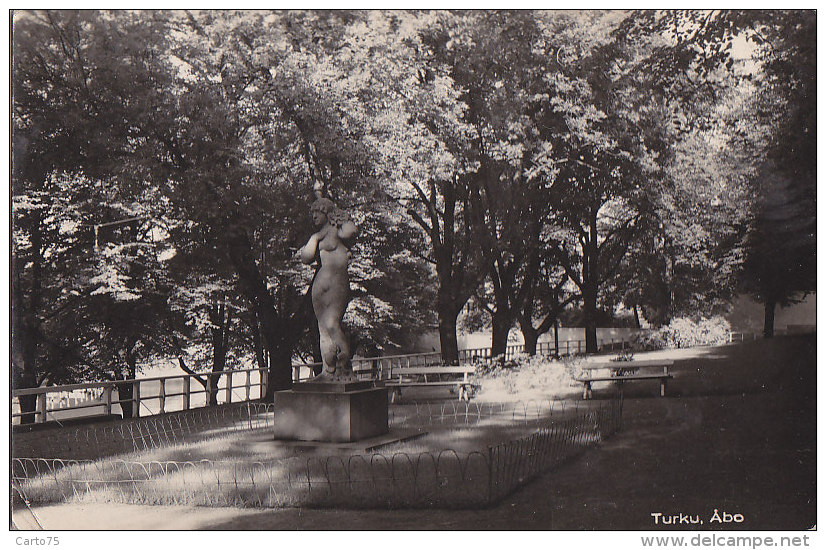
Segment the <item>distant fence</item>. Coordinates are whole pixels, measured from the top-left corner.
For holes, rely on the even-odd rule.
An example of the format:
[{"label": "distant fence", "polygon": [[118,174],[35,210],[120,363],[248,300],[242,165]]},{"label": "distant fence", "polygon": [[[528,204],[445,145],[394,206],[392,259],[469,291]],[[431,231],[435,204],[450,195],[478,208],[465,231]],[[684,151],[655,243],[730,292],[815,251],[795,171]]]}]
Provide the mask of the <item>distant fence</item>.
[{"label": "distant fence", "polygon": [[[433,452],[375,454],[344,456],[298,456],[270,461],[202,460],[182,461],[117,458],[82,460],[59,458],[13,458],[12,463],[12,482],[18,499],[17,506],[62,502],[111,502],[219,506],[281,507],[302,506],[361,508],[476,508],[494,504],[535,477],[621,429],[622,399],[618,397],[596,405],[584,405],[571,417],[561,419],[549,418],[532,433],[479,451],[459,452],[449,449]],[[153,431],[164,436],[132,439],[134,447],[160,445],[165,438],[172,442],[187,430],[181,424],[178,428],[158,425]],[[270,421],[262,420],[260,425],[241,423],[239,430],[260,430]],[[492,408],[489,413],[501,413]]]},{"label": "distant fence", "polygon": [[[189,410],[207,405],[212,394],[218,404],[228,404],[260,399],[266,392],[267,368],[225,370],[217,373],[181,374],[170,376],[40,387],[14,390],[12,402],[12,423],[18,425],[27,414],[35,423],[58,422],[85,417],[103,417],[122,414],[121,410],[128,408],[132,417],[150,416],[170,412]],[[360,378],[382,380],[391,378],[394,369],[408,367],[441,364],[441,354],[437,352],[420,353],[353,359],[353,369]],[[585,340],[561,341],[558,349],[549,342],[538,342],[536,353],[542,356],[581,354],[585,348]],[[491,360],[491,348],[460,349],[460,363],[484,362]],[[293,364],[293,381],[299,381],[312,377],[312,370],[319,363]],[[630,341],[620,338],[608,338],[597,341],[601,350],[625,349]],[[36,402],[35,411],[23,412],[20,406],[20,397],[33,396]],[[525,352],[525,345],[511,345],[506,348],[505,361]],[[120,395],[119,388],[130,389],[125,398]]]},{"label": "distant fence", "polygon": [[[582,338],[572,340],[563,340],[559,342],[558,347],[552,342],[537,342],[536,349],[536,355],[545,357],[584,354],[586,349],[586,341]],[[632,334],[622,337],[618,336],[605,338],[597,338],[597,348],[600,352],[621,350],[628,348],[633,340]],[[491,348],[486,347],[459,350],[459,356],[460,362],[472,362],[492,359]],[[506,361],[514,358],[518,355],[526,353],[526,348],[524,344],[507,345],[504,355]]]},{"label": "distant fence", "polygon": [[[68,420],[86,416],[101,416],[120,415],[118,409],[129,408],[132,417],[148,416],[203,407],[208,403],[209,396],[214,394],[217,404],[229,404],[260,399],[266,392],[267,368],[261,368],[227,370],[217,373],[183,374],[160,377],[52,386],[14,390],[12,402],[12,424],[19,424],[26,413],[37,423]],[[440,352],[428,352],[353,359],[353,369],[360,378],[382,380],[391,378],[394,369],[400,368],[441,364]],[[585,350],[585,340],[559,341],[558,348],[550,342],[538,342],[536,351],[539,356],[558,356],[582,354]],[[462,363],[486,362],[492,360],[490,348],[472,348],[460,350],[459,358]],[[599,339],[598,346],[601,351],[623,350],[629,347],[631,340],[631,336]],[[312,370],[319,363],[293,364],[293,381],[305,380],[312,376]],[[746,332],[730,332],[728,342],[733,343],[759,339],[763,334]],[[36,406],[34,412],[24,413],[20,408],[19,399],[24,396],[35,396]],[[504,358],[509,360],[526,351],[523,344],[507,346]],[[776,331],[778,335],[812,332],[816,329],[812,326],[802,326]],[[131,395],[125,399],[119,396],[118,387],[131,387]]]}]

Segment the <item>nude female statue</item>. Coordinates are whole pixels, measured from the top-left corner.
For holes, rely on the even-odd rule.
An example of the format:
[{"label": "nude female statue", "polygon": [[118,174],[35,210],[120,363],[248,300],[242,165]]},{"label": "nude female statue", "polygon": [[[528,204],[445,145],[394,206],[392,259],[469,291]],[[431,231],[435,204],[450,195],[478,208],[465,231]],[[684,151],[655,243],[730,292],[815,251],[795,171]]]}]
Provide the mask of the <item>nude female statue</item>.
[{"label": "nude female statue", "polygon": [[357,232],[357,227],[348,219],[345,213],[337,209],[330,199],[321,197],[317,189],[318,199],[313,203],[311,210],[313,222],[319,229],[299,252],[299,257],[303,263],[310,264],[318,257],[321,265],[314,279],[312,289],[312,301],[318,324],[324,371],[312,380],[314,381],[353,380],[348,339],[342,329],[341,322],[350,298],[349,280],[347,267],[349,252]]}]

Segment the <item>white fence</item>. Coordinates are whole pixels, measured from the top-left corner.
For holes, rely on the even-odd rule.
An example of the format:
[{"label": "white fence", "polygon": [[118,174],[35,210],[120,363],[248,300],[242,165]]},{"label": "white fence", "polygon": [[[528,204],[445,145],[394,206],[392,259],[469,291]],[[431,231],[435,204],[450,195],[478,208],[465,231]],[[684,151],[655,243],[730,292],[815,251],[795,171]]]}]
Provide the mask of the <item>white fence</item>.
[{"label": "white fence", "polygon": [[[126,407],[133,417],[149,416],[207,406],[210,393],[215,393],[218,405],[259,399],[266,394],[267,377],[265,368],[227,370],[219,373],[184,374],[119,381],[95,382],[14,390],[12,398],[12,423],[18,425],[25,414],[31,415],[35,423],[70,420],[86,417],[121,415]],[[434,365],[441,363],[440,352],[421,353],[352,359],[354,371],[363,379],[388,379],[395,368]],[[543,356],[580,354],[585,352],[585,340],[560,341],[558,350],[549,342],[538,342],[536,353]],[[491,360],[491,348],[460,349],[460,363],[470,363]],[[630,337],[598,339],[598,348],[604,351],[625,349],[630,344]],[[293,380],[298,381],[310,378],[317,363],[293,365]],[[758,333],[731,332],[728,342],[739,342],[761,338]],[[36,396],[36,407],[34,412],[25,413],[21,411],[19,397]],[[524,344],[507,346],[505,361],[525,352]],[[120,396],[119,388],[131,388],[131,395]]]},{"label": "white fence", "polygon": [[[96,416],[121,415],[127,407],[134,417],[153,415],[205,406],[209,400],[209,395],[214,392],[219,404],[260,399],[266,392],[266,368],[226,370],[220,373],[206,373],[195,376],[187,374],[116,381],[95,382],[14,390],[12,406],[12,424],[19,424],[25,413],[20,410],[19,398],[25,396],[36,396],[35,422],[57,421]],[[131,395],[121,396],[118,388],[131,390]],[[220,376],[216,388],[211,387]],[[203,380],[206,384],[201,384],[197,379]]]}]

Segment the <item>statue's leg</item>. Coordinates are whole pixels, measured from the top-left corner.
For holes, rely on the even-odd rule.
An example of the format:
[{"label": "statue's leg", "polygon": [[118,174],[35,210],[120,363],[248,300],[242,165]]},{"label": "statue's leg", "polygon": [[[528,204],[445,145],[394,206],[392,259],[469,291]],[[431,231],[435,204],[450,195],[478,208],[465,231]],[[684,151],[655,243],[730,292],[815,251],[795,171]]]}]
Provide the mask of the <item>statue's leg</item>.
[{"label": "statue's leg", "polygon": [[325,367],[327,364],[329,354],[330,365],[335,369],[336,376],[346,376],[352,373],[351,366],[349,344],[345,334],[342,329],[341,324],[341,318],[335,311],[325,317],[319,324],[320,328],[320,332],[326,333],[329,339],[328,342],[329,347],[324,347],[322,351],[325,359]]},{"label": "statue's leg", "polygon": [[344,374],[349,374],[352,372],[351,357],[349,347],[349,343],[343,330],[339,329],[338,334],[332,338],[336,343],[337,352],[336,359],[336,372]]},{"label": "statue's leg", "polygon": [[339,297],[330,286],[329,276],[323,276],[320,272],[313,283],[312,296],[313,307],[317,317],[321,352],[323,364],[323,372],[314,378],[318,381],[329,380],[335,378],[339,352],[339,346],[331,329],[337,309],[336,302]]},{"label": "statue's leg", "polygon": [[320,348],[322,353],[323,367],[323,374],[333,374],[336,368],[337,350],[336,344],[330,336],[329,332],[319,322],[320,344]]}]

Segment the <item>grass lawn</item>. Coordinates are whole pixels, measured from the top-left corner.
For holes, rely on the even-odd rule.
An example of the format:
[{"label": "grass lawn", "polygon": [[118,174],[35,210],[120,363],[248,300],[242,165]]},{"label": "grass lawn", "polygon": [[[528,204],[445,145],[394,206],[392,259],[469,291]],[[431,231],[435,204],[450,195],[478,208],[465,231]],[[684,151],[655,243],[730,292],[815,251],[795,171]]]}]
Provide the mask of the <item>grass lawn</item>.
[{"label": "grass lawn", "polygon": [[[298,445],[273,439],[271,411],[268,421],[253,417],[259,427],[238,431],[240,420],[222,428],[207,426],[200,433],[210,437],[196,440],[197,432],[187,430],[176,444],[162,438],[159,447],[90,460],[73,460],[62,454],[60,459],[21,459],[15,463],[15,475],[27,479],[19,484],[27,501],[39,506],[58,503],[91,504],[105,503],[124,504],[266,507],[312,506],[358,508],[401,508],[406,507],[479,508],[500,497],[538,470],[557,463],[602,439],[604,431],[613,431],[610,414],[619,412],[614,402],[569,403],[554,399],[501,402],[459,402],[446,392],[434,397],[413,394],[404,404],[391,406],[391,434],[420,434],[416,439],[390,444],[374,452],[328,444]],[[112,437],[117,433],[108,429],[94,437]],[[531,436],[530,442],[510,443]],[[535,439],[538,429],[545,435]]]},{"label": "grass lawn", "polygon": [[[701,529],[805,529],[816,522],[816,435],[815,336],[800,336],[728,346],[656,352],[652,356],[675,358],[674,379],[667,398],[657,398],[657,384],[643,382],[626,385],[622,432],[540,477],[488,510],[319,510],[297,509],[250,510],[237,508],[220,510],[183,506],[157,507],[91,504],[52,505],[34,508],[35,514],[46,528],[100,529],[99,514],[106,514],[109,529],[374,529],[475,529],[651,530],[691,527],[655,524],[651,514],[693,514],[705,519]],[[724,525],[709,523],[715,509],[743,515],[743,523]],[[443,440],[458,443],[468,434],[464,426],[454,426],[443,432]],[[605,396],[595,390],[597,402]]]}]

